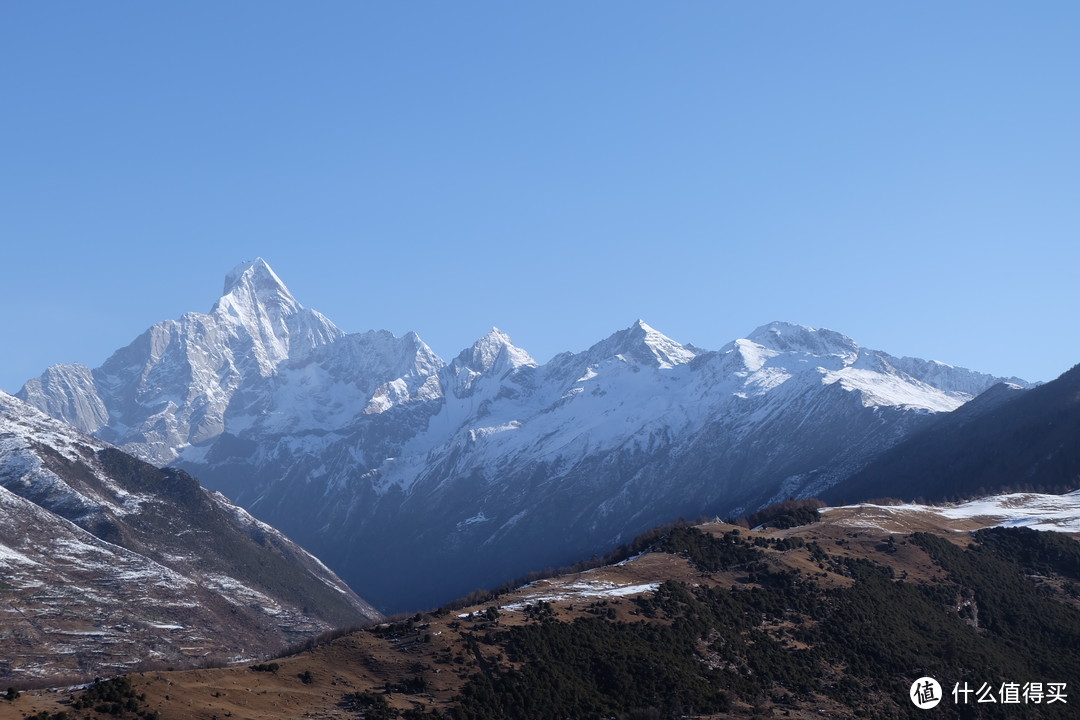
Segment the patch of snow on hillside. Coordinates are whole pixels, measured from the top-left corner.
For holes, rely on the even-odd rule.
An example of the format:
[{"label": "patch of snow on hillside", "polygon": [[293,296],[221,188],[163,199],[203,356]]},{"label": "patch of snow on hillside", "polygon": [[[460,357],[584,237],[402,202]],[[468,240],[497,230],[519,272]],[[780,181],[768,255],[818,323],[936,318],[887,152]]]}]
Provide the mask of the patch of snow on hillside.
[{"label": "patch of snow on hillside", "polygon": [[608,581],[580,581],[550,588],[551,592],[529,597],[528,599],[501,607],[502,610],[513,611],[523,610],[525,606],[543,601],[549,602],[597,597],[620,597],[656,591],[659,583],[650,583],[631,585],[621,585]]},{"label": "patch of snow on hillside", "polygon": [[[869,504],[860,504],[848,507],[872,509],[881,514],[896,516],[911,513],[922,513],[935,514],[947,519],[980,521],[984,523],[983,527],[1026,527],[1032,529],[1076,533],[1080,533],[1080,489],[1064,495],[1052,495],[1032,493],[1014,493],[997,495],[949,506],[906,504],[885,506]],[[871,521],[852,517],[845,523],[879,527]],[[839,508],[822,508],[820,512],[825,513]]]},{"label": "patch of snow on hillside", "polygon": [[988,517],[994,518],[998,526],[1013,527],[1027,527],[1038,530],[1054,530],[1064,532],[1080,532],[1080,490],[1064,495],[1051,495],[1028,493],[1018,493],[994,496],[961,504],[955,507],[937,510],[943,515],[953,519]]},{"label": "patch of snow on hillside", "polygon": [[40,563],[13,549],[0,543],[0,566],[9,569],[9,564],[14,563],[16,564],[40,566]]}]

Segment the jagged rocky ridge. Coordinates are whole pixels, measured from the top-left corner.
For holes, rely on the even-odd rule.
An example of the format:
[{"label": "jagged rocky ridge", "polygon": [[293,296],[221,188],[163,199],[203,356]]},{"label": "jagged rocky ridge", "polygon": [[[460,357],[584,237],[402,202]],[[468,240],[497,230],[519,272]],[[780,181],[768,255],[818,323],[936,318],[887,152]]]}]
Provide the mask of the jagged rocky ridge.
[{"label": "jagged rocky ridge", "polygon": [[21,683],[37,678],[111,673],[149,662],[175,667],[264,655],[329,628],[379,618],[379,614],[314,557],[216,492],[207,491],[182,470],[158,469],[0,392],[0,637],[5,651],[0,659],[0,679]]},{"label": "jagged rocky ridge", "polygon": [[750,511],[775,499],[813,494],[829,487],[940,413],[951,411],[1003,379],[952,366],[869,350],[837,332],[774,322],[714,352],[676,342],[640,321],[580,353],[564,353],[541,365],[496,329],[446,364],[412,332],[399,339],[386,332],[344,334],[320,314],[302,307],[264,261],[256,260],[230,272],[222,297],[207,315],[193,314],[153,327],[94,371],[77,365],[54,366],[19,392],[26,401],[153,462],[181,466],[309,547],[367,597],[388,610],[420,607],[531,570],[602,552],[653,525],[683,515]]}]

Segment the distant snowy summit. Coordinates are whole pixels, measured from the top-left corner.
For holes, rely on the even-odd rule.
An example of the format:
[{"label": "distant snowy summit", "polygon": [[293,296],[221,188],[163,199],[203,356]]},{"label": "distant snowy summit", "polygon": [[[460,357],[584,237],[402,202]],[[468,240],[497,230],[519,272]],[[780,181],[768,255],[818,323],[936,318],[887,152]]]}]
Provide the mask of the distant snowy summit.
[{"label": "distant snowy summit", "polygon": [[224,290],[208,314],[188,313],[178,319],[158,323],[111,356],[101,367],[91,370],[79,364],[51,366],[42,376],[28,382],[16,396],[32,405],[87,432],[93,433],[148,461],[163,465],[175,459],[179,448],[217,438],[224,430],[224,416],[237,391],[257,378],[274,375],[282,361],[304,356],[320,346],[340,339],[345,335],[320,313],[303,308],[265,261],[260,258],[235,267],[226,278]]},{"label": "distant snowy summit", "polygon": [[388,608],[434,602],[511,574],[586,556],[675,517],[753,509],[773,499],[814,493],[836,482],[940,412],[950,412],[999,382],[1028,386],[1026,382],[872,350],[837,332],[774,321],[716,351],[679,343],[639,320],[580,353],[563,353],[542,365],[496,328],[446,364],[414,332],[399,338],[385,331],[345,334],[320,313],[302,307],[266,262],[258,258],[229,272],[222,296],[207,314],[192,313],[155,325],[94,370],[77,365],[54,365],[18,393],[26,402],[155,464],[177,463],[307,545],[366,595]]}]

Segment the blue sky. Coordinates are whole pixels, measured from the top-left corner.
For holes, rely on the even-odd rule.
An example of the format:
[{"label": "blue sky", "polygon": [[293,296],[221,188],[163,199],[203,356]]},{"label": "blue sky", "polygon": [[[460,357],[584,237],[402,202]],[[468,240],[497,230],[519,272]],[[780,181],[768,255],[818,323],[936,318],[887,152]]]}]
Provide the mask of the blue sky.
[{"label": "blue sky", "polygon": [[678,340],[714,349],[774,319],[831,327],[870,347],[1045,381],[1080,361],[1077,327],[1080,208],[1080,4],[1062,3],[657,2],[233,2],[223,3],[61,2],[0,5],[0,302],[0,387],[12,392],[51,363],[76,361],[95,366],[154,322],[211,307],[231,266],[258,255],[266,258],[305,305],[321,310],[345,330],[414,330],[447,359],[496,324],[542,362],[561,350],[579,350],[640,318]]}]

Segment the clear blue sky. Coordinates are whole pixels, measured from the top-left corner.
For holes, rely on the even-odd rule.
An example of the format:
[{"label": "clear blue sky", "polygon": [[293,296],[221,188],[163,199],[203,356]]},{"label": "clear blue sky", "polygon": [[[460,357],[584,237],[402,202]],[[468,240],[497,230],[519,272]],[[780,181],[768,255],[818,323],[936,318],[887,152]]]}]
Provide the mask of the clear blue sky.
[{"label": "clear blue sky", "polygon": [[1080,249],[1080,3],[1072,2],[283,2],[11,2],[0,5],[0,387],[13,392],[51,363],[79,361],[94,367],[154,322],[211,307],[231,266],[261,254],[305,305],[319,309],[346,330],[416,331],[447,360],[495,324],[542,362],[561,350],[580,350],[640,317],[677,340],[715,348],[777,318],[840,330],[869,347],[1045,381],[1080,361]]}]

